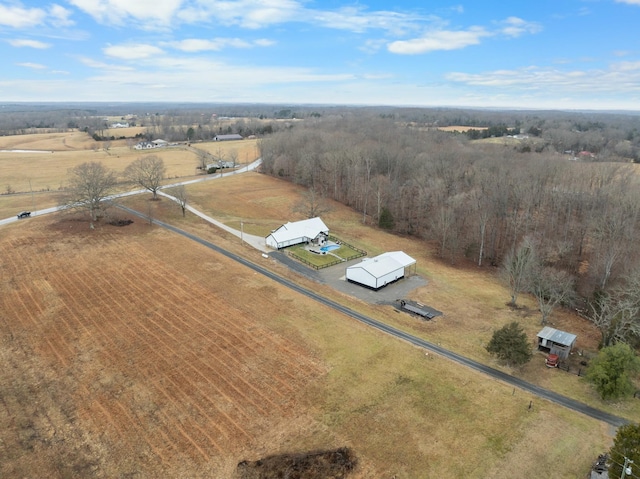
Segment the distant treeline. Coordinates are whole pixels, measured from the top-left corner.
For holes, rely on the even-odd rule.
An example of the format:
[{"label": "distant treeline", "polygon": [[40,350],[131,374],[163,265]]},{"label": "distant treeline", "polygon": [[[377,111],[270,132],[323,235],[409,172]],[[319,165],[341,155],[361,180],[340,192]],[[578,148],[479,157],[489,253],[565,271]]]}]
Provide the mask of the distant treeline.
[{"label": "distant treeline", "polygon": [[[454,264],[465,257],[479,265],[496,265],[527,236],[536,238],[548,264],[578,275],[583,293],[589,295],[596,289],[605,288],[639,265],[637,239],[640,232],[640,184],[636,165],[621,162],[575,161],[572,155],[558,153],[552,143],[541,152],[524,152],[516,147],[471,140],[465,135],[409,126],[393,117],[354,114],[299,122],[262,140],[260,144],[265,173],[294,182],[351,207],[361,213],[364,222],[387,228],[399,234],[416,236],[436,246],[439,255]],[[634,129],[638,119],[631,118],[629,124],[620,123],[617,127],[623,137]],[[638,135],[634,132],[630,141],[638,142]],[[557,121],[549,118],[541,125]]]}]

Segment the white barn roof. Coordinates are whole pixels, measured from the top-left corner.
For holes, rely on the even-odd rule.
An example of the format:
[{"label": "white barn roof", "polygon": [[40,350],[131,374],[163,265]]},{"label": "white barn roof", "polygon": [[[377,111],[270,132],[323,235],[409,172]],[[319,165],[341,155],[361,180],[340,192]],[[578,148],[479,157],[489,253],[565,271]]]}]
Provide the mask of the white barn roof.
[{"label": "white barn roof", "polygon": [[295,222],[289,222],[281,226],[269,235],[274,238],[276,242],[280,244],[300,238],[305,238],[314,239],[322,232],[328,233],[329,229],[319,217],[309,219]]},{"label": "white barn roof", "polygon": [[573,346],[577,338],[577,336],[573,334],[562,331],[546,326],[537,334],[537,338],[545,339],[554,343],[559,344],[566,346]]},{"label": "white barn roof", "polygon": [[365,270],[375,278],[379,278],[387,274],[400,268],[404,268],[413,264],[417,261],[405,253],[401,251],[383,253],[375,257],[363,259],[360,263],[351,266],[348,268],[361,268]]}]

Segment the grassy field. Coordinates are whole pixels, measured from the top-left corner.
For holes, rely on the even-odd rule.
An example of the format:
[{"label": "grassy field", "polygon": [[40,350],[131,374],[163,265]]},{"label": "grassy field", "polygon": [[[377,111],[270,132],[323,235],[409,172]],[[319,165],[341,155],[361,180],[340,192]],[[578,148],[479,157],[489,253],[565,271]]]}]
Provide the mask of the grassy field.
[{"label": "grassy field", "polygon": [[[273,454],[349,446],[360,459],[354,478],[512,477],[515,470],[522,477],[584,478],[596,456],[609,448],[613,431],[605,425],[541,400],[444,359],[379,333],[289,290],[193,242],[134,218],[130,226],[117,227],[102,223],[93,231],[78,217],[58,214],[14,223],[0,228],[0,357],[0,477],[233,477],[236,463]],[[417,272],[429,281],[410,296],[445,313],[429,323],[395,312],[391,307],[367,304],[307,281],[224,232],[188,214],[184,219],[179,208],[166,199],[150,203],[148,194],[126,199],[127,204],[222,246],[359,311],[500,369],[484,349],[494,329],[518,319],[533,341],[540,326],[532,299],[524,297],[521,311],[507,308],[508,293],[488,269],[453,267],[434,258],[429,246],[410,238],[400,238],[362,224],[360,215],[336,203],[323,219],[335,236],[373,255],[399,248],[418,260]],[[260,236],[297,217],[293,211],[302,191],[295,186],[254,172],[188,186],[189,204],[235,228]],[[639,400],[603,404],[579,377],[546,368],[541,354],[522,370],[509,372],[620,415],[640,418]],[[565,310],[553,314],[552,325],[577,333],[579,350],[594,351],[599,337],[591,325]],[[5,203],[16,196],[1,196],[0,211]],[[116,210],[113,215],[126,220],[127,214]]]},{"label": "grassy field", "polygon": [[[354,477],[509,477],[514,467],[530,478],[540,467],[551,468],[561,477],[583,477],[591,460],[609,444],[608,430],[599,423],[561,409],[433,355],[384,336],[273,283],[193,243],[138,220],[126,227],[102,226],[93,231],[72,218],[49,217],[7,226],[0,241],[2,268],[7,280],[2,283],[3,320],[0,324],[2,367],[0,420],[3,457],[0,473],[8,477],[96,477],[128,474],[140,477],[230,477],[239,460],[255,460],[265,455],[348,445],[357,453],[360,465]],[[210,229],[208,236],[222,246],[237,249],[243,247]],[[554,424],[554,440],[562,445],[548,451],[548,431],[539,425]],[[206,230],[188,218],[182,227]],[[167,215],[179,219],[179,213],[168,207]]]},{"label": "grassy field", "polygon": [[[74,131],[67,133],[40,134],[0,137],[0,150],[39,150],[39,152],[16,153],[12,152],[0,152],[0,177],[3,181],[0,185],[0,193],[7,193],[7,186],[17,193],[29,193],[33,191],[57,191],[63,188],[68,177],[68,170],[79,164],[90,161],[102,162],[108,167],[118,172],[122,171],[133,161],[145,155],[156,155],[163,159],[167,170],[166,175],[168,179],[183,178],[197,174],[198,159],[196,153],[185,145],[174,147],[141,151],[130,148],[124,140],[112,141],[109,150],[104,150],[101,142],[96,142],[86,133]],[[257,140],[243,140],[235,142],[207,142],[192,144],[196,147],[226,157],[233,151],[237,156],[238,164],[249,163],[258,157]]]}]

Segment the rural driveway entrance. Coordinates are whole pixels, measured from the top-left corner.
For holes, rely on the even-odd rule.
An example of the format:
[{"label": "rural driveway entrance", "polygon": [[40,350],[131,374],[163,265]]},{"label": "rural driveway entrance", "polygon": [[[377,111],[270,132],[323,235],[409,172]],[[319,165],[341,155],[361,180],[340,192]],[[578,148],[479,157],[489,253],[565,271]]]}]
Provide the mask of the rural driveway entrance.
[{"label": "rural driveway entrance", "polygon": [[[508,384],[560,405],[616,427],[630,423],[626,419],[600,410],[575,400],[520,379],[443,348],[435,344],[412,335],[401,330],[366,316],[303,287],[293,281],[284,278],[261,266],[194,235],[161,221],[153,220],[155,224],[186,237],[275,281],[314,300],[369,326],[431,352],[485,374],[492,378]],[[146,215],[124,207],[122,208],[146,220]]]}]

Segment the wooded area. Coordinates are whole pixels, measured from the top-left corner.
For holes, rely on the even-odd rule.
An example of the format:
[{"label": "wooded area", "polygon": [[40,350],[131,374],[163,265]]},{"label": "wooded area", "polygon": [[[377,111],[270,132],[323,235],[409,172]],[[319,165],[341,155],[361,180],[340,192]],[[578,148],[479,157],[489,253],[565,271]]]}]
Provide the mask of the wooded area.
[{"label": "wooded area", "polygon": [[[377,115],[341,115],[297,123],[288,130],[276,133],[260,141],[264,172],[299,184],[360,211],[364,222],[384,226],[401,235],[415,235],[434,245],[442,258],[455,264],[465,258],[480,266],[499,266],[508,254],[514,252],[525,237],[534,243],[542,266],[566,272],[578,278],[576,287],[582,298],[591,299],[596,291],[608,291],[633,282],[625,280],[640,268],[637,245],[640,205],[638,168],[632,157],[616,156],[616,161],[601,161],[599,154],[580,159],[572,152],[565,152],[566,144],[547,142],[538,152],[521,148],[519,141],[498,143],[484,140],[470,140],[466,135],[450,133]],[[597,121],[589,120],[588,137],[601,136],[600,153],[620,141],[626,141],[630,151],[638,147],[638,117],[630,116],[625,126],[619,116],[603,116]],[[567,139],[581,136],[576,130],[566,130]],[[559,135],[548,130],[539,130],[539,137]],[[518,122],[529,131],[535,125]],[[576,114],[574,125],[581,124],[582,118]]]}]

